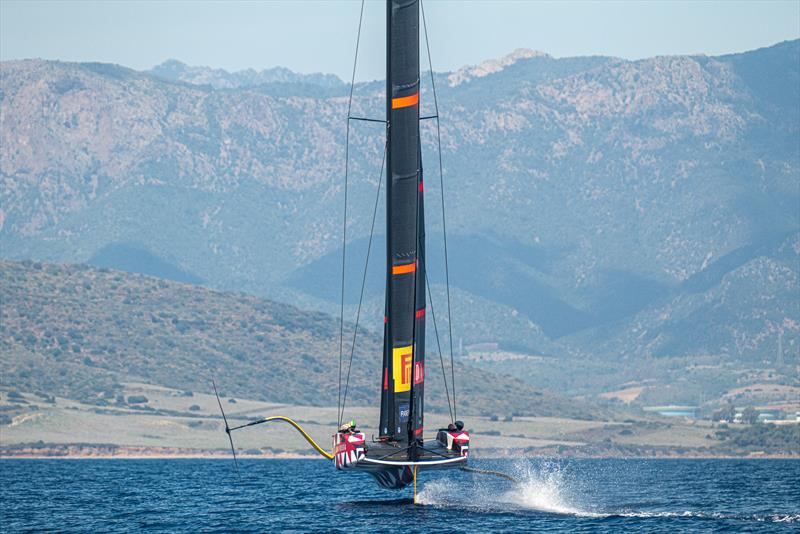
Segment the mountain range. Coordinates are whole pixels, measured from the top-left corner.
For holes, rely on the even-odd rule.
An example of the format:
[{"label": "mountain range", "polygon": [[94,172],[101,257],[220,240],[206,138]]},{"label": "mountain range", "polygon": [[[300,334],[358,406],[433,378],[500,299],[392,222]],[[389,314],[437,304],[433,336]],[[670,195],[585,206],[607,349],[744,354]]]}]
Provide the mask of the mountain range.
[{"label": "mountain range", "polygon": [[214,89],[230,89],[252,87],[268,84],[306,84],[325,87],[340,87],[345,84],[336,75],[315,73],[311,74],[300,74],[283,67],[278,67],[257,71],[252,69],[230,72],[223,69],[214,69],[206,67],[190,66],[178,60],[170,59],[148,70],[147,73],[157,77],[172,81],[196,85],[206,85]]},{"label": "mountain range", "polygon": [[[435,121],[424,121],[422,129],[431,285],[443,346],[448,347],[442,242],[442,207],[446,207],[455,347],[489,346],[518,355],[513,359],[480,363],[491,370],[512,373],[535,385],[582,395],[634,384],[649,392],[651,400],[688,401],[710,390],[714,395],[750,379],[796,380],[800,343],[800,40],[744,53],[720,56],[671,56],[632,61],[609,57],[556,58],[528,50],[454,72],[423,73],[422,114],[440,117],[444,194],[439,180]],[[300,75],[281,69],[232,73],[170,61],[143,73],[111,64],[22,60],[1,63],[0,252],[3,258],[85,263],[266,297],[312,311],[337,312],[339,303],[346,130],[349,86],[330,75]],[[355,317],[383,151],[383,125],[354,121],[350,131],[346,276],[346,318]],[[378,223],[367,275],[364,325],[378,333],[382,314],[382,225]],[[353,93],[353,116],[383,117],[383,82],[357,83]]]}]

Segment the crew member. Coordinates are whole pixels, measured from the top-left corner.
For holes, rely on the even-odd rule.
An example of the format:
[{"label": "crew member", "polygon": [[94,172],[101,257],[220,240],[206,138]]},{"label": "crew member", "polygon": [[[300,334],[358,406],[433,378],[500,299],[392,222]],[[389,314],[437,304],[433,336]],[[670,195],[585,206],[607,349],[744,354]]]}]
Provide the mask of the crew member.
[{"label": "crew member", "polygon": [[340,426],[339,431],[339,432],[348,433],[356,433],[357,431],[356,424],[354,420],[350,420],[352,421],[345,423]]}]

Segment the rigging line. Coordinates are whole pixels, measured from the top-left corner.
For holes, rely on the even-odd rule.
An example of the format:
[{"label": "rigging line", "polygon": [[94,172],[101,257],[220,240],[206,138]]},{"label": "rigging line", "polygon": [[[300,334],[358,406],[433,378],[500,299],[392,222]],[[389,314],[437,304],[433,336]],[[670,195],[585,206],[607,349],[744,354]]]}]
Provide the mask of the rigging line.
[{"label": "rigging line", "polygon": [[452,457],[442,453],[435,450],[429,449],[421,445],[417,445],[417,448],[424,451],[428,452],[432,454],[440,456],[444,458],[450,458]]},{"label": "rigging line", "polygon": [[[344,199],[343,222],[342,256],[341,279],[340,316],[339,357],[338,372],[338,386],[337,415],[341,408],[341,402],[342,388],[341,390],[342,374],[343,342],[344,305],[345,283],[346,242],[348,181],[349,141],[350,122],[348,120],[346,129],[345,172]],[[338,424],[341,425],[341,418],[339,417]]]},{"label": "rigging line", "polygon": [[436,92],[427,28],[423,1],[420,0],[420,5],[423,23],[429,67],[434,100],[436,123],[438,154],[443,229],[444,251],[448,320],[450,360],[451,366],[451,381],[453,393],[453,406],[454,416],[457,417],[456,389],[454,367],[451,302],[450,293],[448,252],[444,194],[442,157],[440,127],[438,100]]},{"label": "rigging line", "polygon": [[370,234],[364,268],[359,302],[357,312],[350,357],[347,370],[347,375],[341,409],[340,422],[340,426],[344,415],[345,406],[349,387],[349,380],[352,367],[352,363],[356,341],[365,287],[367,273],[372,242],[373,242],[374,229],[380,197],[382,181],[388,146],[388,142],[385,143],[378,184],[373,212]]},{"label": "rigging line", "polygon": [[454,421],[453,414],[453,410],[450,399],[450,395],[446,377],[446,373],[444,363],[439,336],[434,307],[431,289],[427,272],[427,267],[424,254],[422,253],[421,258],[425,275],[425,282],[428,294],[428,298],[430,305],[432,318],[437,344],[440,360],[446,394],[451,422]]},{"label": "rigging line", "polygon": [[351,79],[351,83],[348,106],[348,111],[347,116],[350,117],[351,115],[352,103],[354,88],[354,82],[356,70],[362,24],[365,1],[366,0],[362,0],[360,11],[356,45]]},{"label": "rigging line", "polygon": [[438,114],[435,115],[425,116],[420,117],[419,121],[433,119],[435,118],[438,119]]},{"label": "rigging line", "polygon": [[369,118],[363,117],[348,117],[348,120],[352,120],[370,122],[381,123],[385,124],[387,122],[386,120]]},{"label": "rigging line", "polygon": [[401,448],[397,448],[397,450],[391,451],[391,452],[377,458],[374,458],[374,460],[383,460],[401,452],[407,451],[412,448],[413,445],[409,445],[409,446]]},{"label": "rigging line", "polygon": [[[342,387],[341,389],[342,371],[343,344],[344,308],[345,282],[346,244],[347,214],[348,180],[349,168],[349,151],[350,119],[346,124],[345,176],[344,195],[342,254],[341,287],[340,316],[339,360],[338,369],[338,387],[337,412],[341,409]],[[356,71],[365,0],[362,0],[360,11],[359,21],[349,97],[347,115],[349,119],[351,114],[355,75]],[[341,427],[341,415],[337,424]]]}]

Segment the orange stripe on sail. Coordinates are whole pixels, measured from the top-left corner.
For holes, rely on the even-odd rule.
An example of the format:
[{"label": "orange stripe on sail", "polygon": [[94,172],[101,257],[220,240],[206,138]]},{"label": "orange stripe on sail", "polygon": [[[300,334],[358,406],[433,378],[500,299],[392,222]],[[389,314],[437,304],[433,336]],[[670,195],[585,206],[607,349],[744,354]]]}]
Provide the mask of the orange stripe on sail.
[{"label": "orange stripe on sail", "polygon": [[419,100],[419,90],[415,94],[408,96],[404,97],[392,98],[392,109],[395,109],[413,106],[418,104]]},{"label": "orange stripe on sail", "polygon": [[392,266],[392,275],[405,274],[415,272],[416,268],[416,261],[411,263],[402,265],[398,265]]}]

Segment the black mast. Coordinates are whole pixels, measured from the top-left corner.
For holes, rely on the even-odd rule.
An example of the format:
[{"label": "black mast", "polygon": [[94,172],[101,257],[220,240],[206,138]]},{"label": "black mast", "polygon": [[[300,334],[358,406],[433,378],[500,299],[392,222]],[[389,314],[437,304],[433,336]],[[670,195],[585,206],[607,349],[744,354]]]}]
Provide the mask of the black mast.
[{"label": "black mast", "polygon": [[386,105],[388,149],[387,154],[387,233],[386,310],[385,318],[380,428],[381,437],[400,442],[413,442],[416,437],[421,437],[423,416],[425,305],[424,292],[425,282],[423,249],[424,243],[423,191],[419,131],[419,101],[420,79],[419,56],[419,0],[387,0],[387,94]]}]

